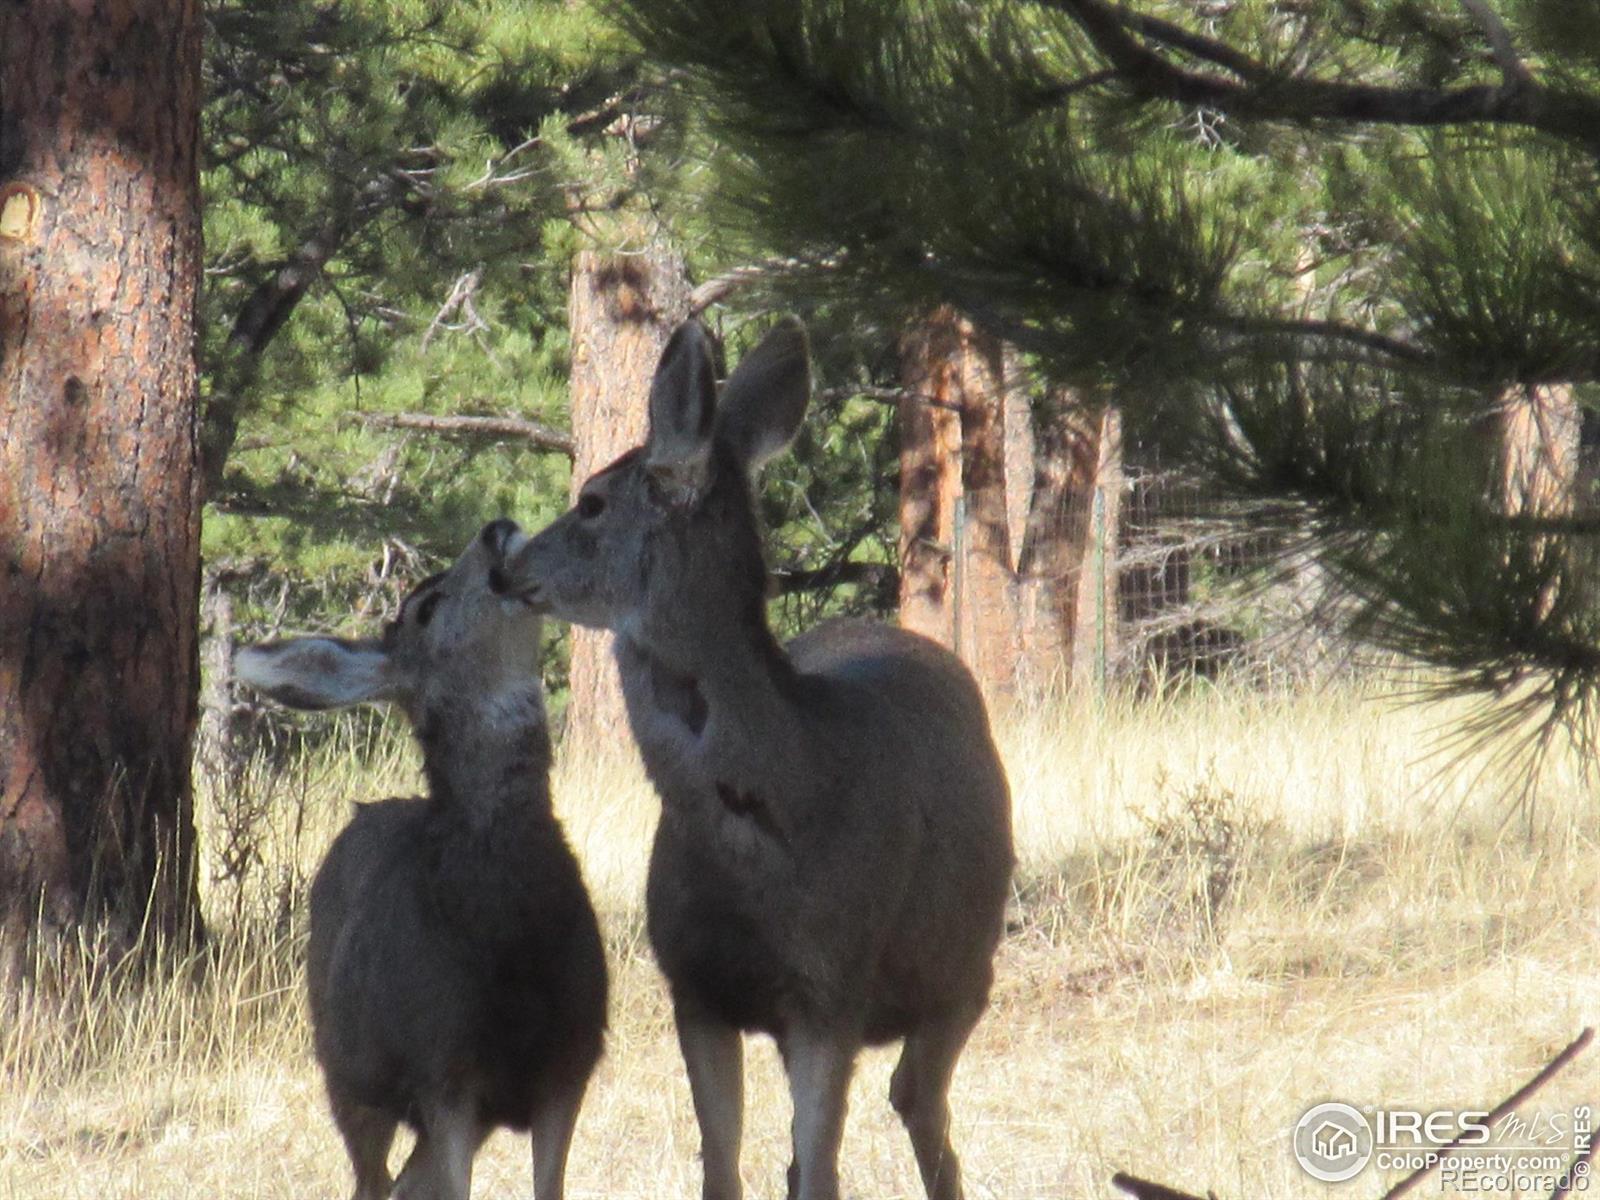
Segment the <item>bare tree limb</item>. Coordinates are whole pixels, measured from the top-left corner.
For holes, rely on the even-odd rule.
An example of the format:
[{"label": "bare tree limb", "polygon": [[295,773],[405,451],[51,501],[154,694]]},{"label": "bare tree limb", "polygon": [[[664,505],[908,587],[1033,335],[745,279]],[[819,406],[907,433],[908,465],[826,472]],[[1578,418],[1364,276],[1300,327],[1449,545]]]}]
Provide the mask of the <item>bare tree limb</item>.
[{"label": "bare tree limb", "polygon": [[836,585],[849,584],[864,585],[885,596],[893,596],[898,592],[899,573],[891,564],[854,561],[845,561],[814,569],[774,570],[770,576],[772,594],[782,596],[828,589]]},{"label": "bare tree limb", "polygon": [[[1594,1029],[1588,1026],[1564,1049],[1531,1079],[1499,1104],[1481,1120],[1482,1124],[1492,1125],[1541,1088],[1588,1047],[1594,1036]],[[1439,1150],[1432,1163],[1408,1176],[1384,1194],[1381,1200],[1395,1200],[1417,1186],[1453,1152],[1463,1146],[1462,1138],[1458,1138]]]},{"label": "bare tree limb", "polygon": [[862,386],[842,386],[823,390],[816,395],[819,402],[829,402],[840,399],[858,398],[885,405],[895,405],[905,400],[912,400],[930,407],[956,412],[962,411],[962,405],[927,394],[900,387]]},{"label": "bare tree limb", "polygon": [[797,259],[787,258],[774,258],[757,263],[736,267],[694,288],[690,293],[688,316],[693,317],[745,286],[792,272],[806,266],[829,265],[825,264],[806,264]]},{"label": "bare tree limb", "polygon": [[1491,7],[1488,0],[1460,0],[1461,5],[1475,19],[1486,36],[1497,64],[1500,68],[1505,85],[1510,88],[1533,84],[1533,80],[1515,47],[1508,29]]},{"label": "bare tree limb", "polygon": [[575,453],[574,440],[570,434],[539,422],[511,416],[438,415],[411,413],[365,413],[359,415],[360,423],[370,427],[414,430],[450,436],[470,436],[527,441],[534,449],[562,454],[571,460]]},{"label": "bare tree limb", "polygon": [[472,299],[482,281],[483,266],[479,265],[456,280],[451,292],[438,310],[420,339],[419,352],[425,354],[431,341],[441,328],[452,328],[445,323],[459,311],[467,318],[461,327],[476,330],[489,328],[473,307]]}]

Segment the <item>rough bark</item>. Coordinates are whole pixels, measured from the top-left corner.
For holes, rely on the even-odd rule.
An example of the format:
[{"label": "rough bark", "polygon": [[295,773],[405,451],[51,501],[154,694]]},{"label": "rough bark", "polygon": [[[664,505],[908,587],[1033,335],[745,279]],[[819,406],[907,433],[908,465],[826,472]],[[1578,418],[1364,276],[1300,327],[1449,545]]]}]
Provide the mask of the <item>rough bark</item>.
[{"label": "rough bark", "polygon": [[960,416],[951,398],[951,360],[958,348],[953,321],[932,319],[914,324],[902,338],[901,351],[903,394],[897,403],[900,444],[900,590],[899,619],[902,626],[953,647],[955,639],[952,557],[955,534],[955,503],[960,493]]},{"label": "rough bark", "polygon": [[1018,660],[1017,620],[1008,505],[1006,406],[1007,389],[1003,369],[1003,347],[998,339],[963,323],[960,351],[957,361],[960,400],[961,478],[965,523],[961,538],[963,592],[958,613],[957,640],[961,653],[983,686],[992,693],[1014,690]]},{"label": "rough bark", "polygon": [[[642,230],[636,249],[619,252],[594,249],[581,250],[573,265],[569,297],[571,355],[570,404],[574,444],[572,490],[574,498],[585,479],[643,440],[648,428],[646,401],[653,372],[672,331],[689,313],[689,287],[682,260],[659,229]],[[570,697],[565,737],[574,745],[629,745],[631,737],[611,652],[611,634],[572,627]]]},{"label": "rough bark", "polygon": [[1018,572],[1019,641],[1025,666],[1023,685],[1032,689],[1098,683],[1117,650],[1117,546],[1122,487],[1119,418],[1114,408],[1088,402],[1073,393],[1058,393],[1043,407],[1035,435],[1032,493]]},{"label": "rough bark", "polygon": [[1554,516],[1571,512],[1575,503],[1582,413],[1569,386],[1517,386],[1505,392],[1495,410],[1502,501],[1508,512]]},{"label": "rough bark", "polygon": [[1007,475],[1008,437],[1004,353],[1000,342],[944,307],[909,329],[902,342],[901,457],[901,624],[955,649],[989,691],[1011,690],[1018,665]]},{"label": "rough bark", "polygon": [[1082,513],[1081,532],[1070,550],[1078,562],[1070,606],[1066,610],[1071,621],[1071,669],[1074,685],[1101,685],[1118,652],[1118,582],[1115,552],[1119,539],[1122,491],[1121,422],[1117,409],[1106,405],[1094,405],[1067,412],[1072,469],[1069,486],[1072,506]]},{"label": "rough bark", "polygon": [[189,756],[196,713],[199,508],[193,315],[200,251],[198,182],[199,18],[195,0],[101,0],[89,10],[59,2],[0,6],[0,181],[34,186],[44,201],[33,235],[0,242],[0,662],[0,970],[19,971],[29,938],[102,919],[113,940],[132,938],[148,908],[157,930],[188,935],[197,929]]},{"label": "rough bark", "polygon": [[945,308],[913,326],[901,342],[901,623],[956,650],[990,692],[1031,693],[1065,684],[1095,682],[1116,653],[1116,546],[1121,490],[1120,441],[1116,411],[1069,394],[1052,397],[1036,418],[1015,362],[997,340]]}]

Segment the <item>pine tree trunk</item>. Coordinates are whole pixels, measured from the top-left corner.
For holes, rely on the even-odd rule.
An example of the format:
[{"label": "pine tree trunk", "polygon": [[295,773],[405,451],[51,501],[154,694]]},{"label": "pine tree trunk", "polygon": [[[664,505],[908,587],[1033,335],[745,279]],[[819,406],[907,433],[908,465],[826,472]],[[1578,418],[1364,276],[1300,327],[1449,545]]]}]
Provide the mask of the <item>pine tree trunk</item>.
[{"label": "pine tree trunk", "polygon": [[901,381],[906,394],[897,407],[900,439],[900,577],[899,624],[949,647],[955,640],[952,558],[955,535],[956,501],[960,494],[960,416],[950,397],[950,361],[958,347],[951,321],[932,319],[910,327],[901,343]]},{"label": "pine tree trunk", "polygon": [[978,680],[991,694],[1013,692],[1018,666],[1017,620],[1008,503],[1006,408],[1007,389],[1003,369],[1003,347],[998,339],[964,324],[960,372],[961,478],[965,523],[961,538],[963,595],[959,613],[958,644]]},{"label": "pine tree trunk", "polygon": [[1012,689],[1017,665],[1016,619],[1008,511],[1006,393],[1002,345],[945,307],[910,329],[901,343],[902,383],[907,394],[900,404],[901,456],[901,624],[953,648],[991,692]]},{"label": "pine tree trunk", "polygon": [[1071,677],[1075,686],[1102,686],[1118,652],[1118,581],[1115,552],[1119,542],[1122,490],[1121,414],[1111,405],[1094,405],[1068,414],[1069,436],[1072,445],[1071,506],[1084,515],[1078,540],[1071,549],[1077,565],[1069,615],[1072,625]]},{"label": "pine tree trunk", "polygon": [[[673,330],[688,313],[689,289],[683,262],[659,230],[649,229],[641,238],[642,249],[624,253],[584,249],[574,261],[569,296],[571,353],[570,404],[575,450],[572,480],[572,498],[587,478],[645,439],[648,426],[646,402],[655,366]],[[598,747],[632,742],[611,649],[611,634],[572,627],[570,693],[565,736],[571,744]]]},{"label": "pine tree trunk", "polygon": [[1502,500],[1508,512],[1551,516],[1570,512],[1575,502],[1579,465],[1581,413],[1570,386],[1516,386],[1505,392],[1496,408]]},{"label": "pine tree trunk", "polygon": [[135,935],[149,903],[156,930],[183,935],[198,931],[189,759],[196,712],[199,513],[194,315],[200,248],[197,174],[200,26],[195,0],[102,0],[89,15],[65,4],[5,5],[0,15],[0,187],[11,192],[0,234],[0,540],[5,579],[0,585],[0,973],[15,981],[30,937],[102,919],[113,942]]},{"label": "pine tree trunk", "polygon": [[1018,573],[1020,623],[1019,638],[1026,665],[1024,686],[1033,690],[1098,683],[1116,651],[1117,546],[1121,488],[1120,423],[1114,408],[1087,404],[1071,393],[1053,395],[1035,431],[1034,480]]},{"label": "pine tree trunk", "polygon": [[1098,681],[1116,651],[1116,561],[1121,475],[1119,422],[1115,410],[1067,396],[1054,397],[1037,423],[1015,365],[1000,343],[946,308],[913,326],[902,339],[901,462],[901,624],[957,651],[989,692],[1027,692]]}]

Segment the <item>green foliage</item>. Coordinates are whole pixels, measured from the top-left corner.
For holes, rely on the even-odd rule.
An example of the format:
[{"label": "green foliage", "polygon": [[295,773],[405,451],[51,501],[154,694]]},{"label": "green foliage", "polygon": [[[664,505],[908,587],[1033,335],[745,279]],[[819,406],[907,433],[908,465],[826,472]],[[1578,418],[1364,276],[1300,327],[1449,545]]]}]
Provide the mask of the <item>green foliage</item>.
[{"label": "green foliage", "polygon": [[1495,0],[1492,19],[1447,0],[1349,0],[1209,6],[1202,21],[1188,3],[1018,0],[978,8],[945,0],[893,5],[885,0],[620,0],[623,24],[680,83],[673,102],[705,123],[695,143],[722,186],[710,199],[715,221],[744,252],[798,259],[787,286],[888,322],[938,301],[951,301],[1023,349],[1044,378],[1113,395],[1133,436],[1257,505],[1258,518],[1316,546],[1353,595],[1357,631],[1443,666],[1457,686],[1502,688],[1532,675],[1547,712],[1572,716],[1600,682],[1600,588],[1592,519],[1505,502],[1491,428],[1504,396],[1534,385],[1585,388],[1600,378],[1599,59],[1580,5],[1554,0]]},{"label": "green foliage", "polygon": [[[681,165],[694,125],[653,116],[630,45],[587,6],[559,2],[312,0],[261,6],[218,0],[208,6],[205,204],[207,256],[201,352],[211,484],[204,534],[205,561],[242,603],[234,611],[248,631],[274,625],[372,627],[416,579],[451,558],[484,520],[505,513],[534,529],[566,507],[567,458],[516,440],[393,427],[393,417],[513,416],[566,428],[568,264],[580,246],[615,244],[642,208],[669,222],[702,276],[731,260],[716,257],[698,201],[720,183]],[[763,514],[778,538],[777,563],[823,586],[781,598],[778,620],[791,630],[826,612],[882,609],[883,587],[837,580],[848,559],[894,562],[893,411],[831,384],[875,384],[895,369],[881,336],[811,303],[826,390],[794,451],[769,469]],[[561,686],[563,633],[551,628],[550,684]],[[755,336],[730,320],[728,356],[735,361]]]},{"label": "green foliage", "polygon": [[208,253],[201,350],[213,484],[204,547],[211,565],[289,579],[299,619],[312,619],[311,605],[350,611],[388,601],[405,580],[454,552],[484,519],[506,511],[531,524],[551,517],[565,501],[566,461],[512,441],[452,439],[380,425],[383,414],[511,415],[564,425],[566,248],[558,244],[566,224],[574,144],[589,136],[632,71],[631,61],[588,9],[557,3],[347,2],[208,7],[205,204]]}]

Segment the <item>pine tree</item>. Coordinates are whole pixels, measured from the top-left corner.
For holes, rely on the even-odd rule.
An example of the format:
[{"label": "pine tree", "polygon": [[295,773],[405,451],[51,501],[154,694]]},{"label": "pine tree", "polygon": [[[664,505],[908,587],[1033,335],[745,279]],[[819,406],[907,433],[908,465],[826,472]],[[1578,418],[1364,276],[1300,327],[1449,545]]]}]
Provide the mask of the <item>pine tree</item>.
[{"label": "pine tree", "polygon": [[64,6],[6,6],[0,17],[0,304],[0,860],[0,994],[27,970],[31,955],[79,933],[85,946],[120,952],[154,945],[153,932],[184,942],[199,932],[189,761],[199,669],[196,644],[200,518],[193,339],[200,256],[197,159],[200,82],[199,14],[191,0],[121,0],[96,7],[93,21]]},{"label": "pine tree", "polygon": [[682,82],[679,103],[703,115],[730,251],[778,256],[792,265],[773,287],[853,306],[883,325],[949,302],[1016,347],[1052,386],[1115,397],[1131,434],[1255,506],[1255,519],[1313,546],[1356,603],[1347,611],[1358,634],[1437,664],[1449,687],[1518,691],[1501,715],[1586,714],[1600,678],[1600,611],[1593,522],[1570,447],[1576,415],[1600,375],[1600,40],[1581,7],[1563,0],[1217,5],[1060,0],[973,5],[831,0],[798,3],[626,0],[624,22]]}]

